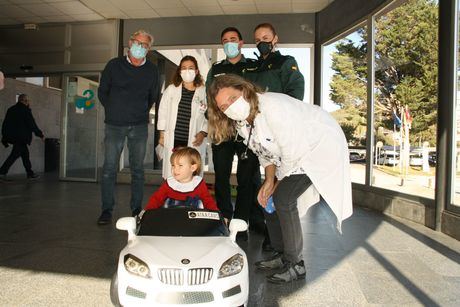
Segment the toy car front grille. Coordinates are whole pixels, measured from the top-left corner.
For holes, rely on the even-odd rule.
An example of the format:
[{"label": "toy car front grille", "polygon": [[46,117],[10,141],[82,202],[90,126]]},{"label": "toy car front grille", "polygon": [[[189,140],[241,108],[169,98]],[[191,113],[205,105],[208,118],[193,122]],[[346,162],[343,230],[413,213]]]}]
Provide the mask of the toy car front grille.
[{"label": "toy car front grille", "polygon": [[167,292],[159,293],[156,298],[156,301],[161,304],[173,304],[177,305],[188,304],[199,304],[212,302],[214,301],[214,297],[212,292],[206,292]]},{"label": "toy car front grille", "polygon": [[188,274],[188,284],[191,285],[199,285],[207,283],[212,277],[213,273],[213,269],[211,268],[197,268],[195,269],[189,269]]},{"label": "toy car front grille", "polygon": [[[184,285],[184,274],[183,270],[179,269],[167,268],[158,269],[158,277],[161,282],[168,285],[180,286]],[[201,285],[206,283],[210,281],[213,275],[213,268],[195,268],[193,269],[189,269],[188,272],[187,281],[188,285]]]},{"label": "toy car front grille", "polygon": [[161,282],[165,284],[171,285],[175,285],[180,286],[184,284],[184,280],[183,271],[180,269],[165,268],[163,269],[158,269],[158,277]]}]

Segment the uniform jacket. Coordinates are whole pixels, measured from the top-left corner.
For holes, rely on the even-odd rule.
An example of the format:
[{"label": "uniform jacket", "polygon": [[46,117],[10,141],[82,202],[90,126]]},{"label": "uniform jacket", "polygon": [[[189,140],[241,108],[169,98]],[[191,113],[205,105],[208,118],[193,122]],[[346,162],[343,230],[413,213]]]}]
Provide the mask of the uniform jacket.
[{"label": "uniform jacket", "polygon": [[[352,214],[352,200],[348,150],[346,139],[340,127],[330,114],[319,107],[298,100],[286,95],[277,93],[259,94],[259,106],[260,112],[254,120],[254,130],[253,134],[260,143],[260,147],[254,147],[252,140],[248,146],[259,158],[261,165],[265,167],[269,164],[275,164],[277,168],[276,178],[280,179],[300,171],[308,175],[316,189],[329,205],[336,216],[339,223]],[[272,159],[263,154],[263,150],[274,155]],[[247,139],[247,131],[243,135]]]},{"label": "uniform jacket", "polygon": [[214,63],[208,73],[206,83],[206,87],[209,87],[214,79],[215,78],[221,75],[230,74],[235,74],[244,78],[250,81],[255,81],[256,76],[255,75],[258,66],[258,62],[254,59],[246,58],[243,55],[239,62],[233,64],[226,59],[218,62]]},{"label": "uniform jacket", "polygon": [[10,143],[12,144],[17,143],[30,144],[32,140],[32,132],[38,137],[43,137],[43,133],[38,127],[35,121],[30,108],[24,104],[19,102],[14,105],[8,109],[2,126],[2,144]]},{"label": "uniform jacket", "polygon": [[303,101],[304,95],[304,89],[305,85],[303,76],[300,72],[296,61],[294,57],[285,55],[281,55],[279,51],[271,52],[266,59],[260,58],[254,82],[266,92],[272,92],[283,93]]},{"label": "uniform jacket", "polygon": [[[170,158],[174,144],[174,134],[177,118],[178,106],[182,96],[182,85],[177,87],[173,84],[170,84],[165,90],[161,99],[158,112],[158,116],[157,129],[165,131],[163,158],[163,167],[162,176],[166,179],[172,175],[171,171]],[[207,132],[207,121],[205,117],[205,113],[207,109],[206,93],[204,85],[200,87],[196,88],[191,104],[191,115],[189,127],[189,133],[188,146],[193,147],[199,151],[203,161],[204,159],[206,152],[207,137],[204,139],[202,144],[197,147],[192,145],[196,134],[201,131]]]}]

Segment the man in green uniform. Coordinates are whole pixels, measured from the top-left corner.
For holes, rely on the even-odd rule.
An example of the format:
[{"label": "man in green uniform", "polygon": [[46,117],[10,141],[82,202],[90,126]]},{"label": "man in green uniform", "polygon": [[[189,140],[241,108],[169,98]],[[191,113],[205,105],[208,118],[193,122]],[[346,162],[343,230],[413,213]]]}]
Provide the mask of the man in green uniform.
[{"label": "man in green uniform", "polygon": [[[212,144],[213,159],[215,174],[215,195],[217,204],[223,215],[226,219],[237,218],[248,221],[252,207],[256,206],[254,200],[257,192],[254,182],[254,178],[258,176],[260,182],[259,164],[257,156],[243,143],[243,139],[236,137],[219,144]],[[213,64],[207,76],[206,87],[210,86],[215,77],[227,74],[235,74],[243,77],[249,80],[253,80],[255,76],[254,72],[257,68],[257,61],[252,59],[245,58],[241,53],[241,49],[244,43],[242,36],[238,29],[232,27],[228,27],[221,32],[221,41],[226,55],[226,59]],[[236,153],[238,157],[237,178],[238,183],[235,210],[233,210],[233,206],[231,200],[230,179],[233,159]],[[256,213],[263,222],[263,216],[259,208],[252,208]],[[238,239],[247,240],[247,233],[239,233]]]},{"label": "man in green uniform", "polygon": [[267,92],[274,92],[283,93],[303,101],[304,95],[304,89],[305,83],[304,78],[298,68],[297,62],[294,57],[287,55],[282,55],[279,51],[275,51],[275,47],[278,41],[278,36],[273,26],[267,22],[259,25],[255,28],[254,35],[256,46],[260,53],[259,64],[255,83]]}]

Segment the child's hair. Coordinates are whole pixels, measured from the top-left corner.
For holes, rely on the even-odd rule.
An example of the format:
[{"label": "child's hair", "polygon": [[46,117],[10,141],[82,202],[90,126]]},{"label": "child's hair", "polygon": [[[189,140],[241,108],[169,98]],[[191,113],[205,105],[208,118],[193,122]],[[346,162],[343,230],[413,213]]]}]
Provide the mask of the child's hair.
[{"label": "child's hair", "polygon": [[197,168],[193,174],[194,175],[200,174],[201,172],[201,158],[200,154],[196,149],[189,147],[180,147],[175,150],[171,156],[170,159],[171,165],[177,159],[184,157],[187,157],[192,165],[196,165],[198,167]]}]

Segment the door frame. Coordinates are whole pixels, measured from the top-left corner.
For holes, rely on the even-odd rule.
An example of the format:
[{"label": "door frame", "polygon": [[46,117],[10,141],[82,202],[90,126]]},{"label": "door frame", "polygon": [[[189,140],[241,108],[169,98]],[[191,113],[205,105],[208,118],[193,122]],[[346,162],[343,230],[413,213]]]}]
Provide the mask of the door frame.
[{"label": "door frame", "polygon": [[69,104],[65,101],[68,93],[68,85],[69,77],[82,76],[92,76],[96,75],[100,78],[100,71],[95,71],[93,72],[88,72],[66,73],[62,74],[62,87],[61,110],[61,139],[60,162],[59,179],[63,181],[95,182],[99,181],[98,180],[99,170],[99,153],[98,146],[100,142],[100,129],[101,125],[100,114],[100,104],[98,103],[95,104],[96,113],[96,137],[95,168],[95,174],[94,178],[89,178],[71,177],[66,175],[67,169],[66,170],[67,160],[66,162],[67,154],[67,139],[68,119],[67,115],[68,109]]}]

